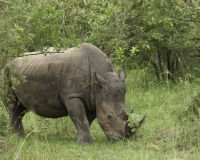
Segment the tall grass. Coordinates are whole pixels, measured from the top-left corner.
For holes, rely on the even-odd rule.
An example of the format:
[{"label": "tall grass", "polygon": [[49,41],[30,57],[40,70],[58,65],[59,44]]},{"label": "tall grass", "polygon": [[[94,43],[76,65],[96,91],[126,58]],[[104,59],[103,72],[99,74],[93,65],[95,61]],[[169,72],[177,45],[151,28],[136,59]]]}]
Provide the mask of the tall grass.
[{"label": "tall grass", "polygon": [[[76,139],[77,137],[75,128],[68,116],[67,117],[56,119],[48,119],[39,117],[31,113],[27,113],[23,121],[27,137],[23,140],[18,139],[7,130],[5,130],[4,136],[1,136],[0,143],[0,151],[1,159],[20,159],[41,160],[46,159],[50,160],[57,159],[63,160],[96,159],[116,159],[133,160],[131,159],[143,160],[147,159],[148,160],[162,159],[171,160],[179,159],[192,160],[198,160],[200,156],[200,121],[198,117],[191,112],[188,112],[188,108],[193,101],[193,97],[197,95],[200,91],[200,87],[198,79],[197,79],[191,83],[186,79],[179,79],[178,83],[172,84],[169,82],[162,83],[152,79],[144,70],[137,70],[128,72],[128,77],[126,81],[127,85],[127,90],[126,101],[128,108],[134,108],[134,112],[141,115],[147,113],[147,117],[145,123],[138,131],[135,136],[125,141],[120,141],[114,144],[109,143],[103,133],[96,120],[91,127],[91,134],[96,140],[92,145],[80,145],[76,144]],[[1,108],[0,109],[5,118],[8,118],[5,109]],[[7,124],[5,128],[9,129]]]}]

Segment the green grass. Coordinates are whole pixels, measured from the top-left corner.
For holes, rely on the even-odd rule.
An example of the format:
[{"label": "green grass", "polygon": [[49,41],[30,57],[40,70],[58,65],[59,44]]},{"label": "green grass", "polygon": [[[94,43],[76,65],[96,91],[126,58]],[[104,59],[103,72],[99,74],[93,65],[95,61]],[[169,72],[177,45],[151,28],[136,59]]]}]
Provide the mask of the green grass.
[{"label": "green grass", "polygon": [[[129,108],[134,108],[134,113],[142,115],[147,112],[147,117],[144,124],[133,138],[118,142],[114,144],[109,143],[96,120],[91,127],[91,134],[96,140],[92,145],[82,145],[76,144],[77,137],[75,128],[68,117],[57,119],[47,119],[36,116],[32,113],[27,113],[23,121],[25,130],[27,135],[26,139],[22,140],[17,138],[13,134],[9,133],[8,124],[5,128],[4,133],[5,135],[0,138],[0,151],[1,159],[6,160],[10,159],[37,160],[52,160],[56,159],[63,160],[95,160],[93,159],[102,160],[106,159],[115,160],[130,160],[134,159],[141,160],[198,160],[200,156],[200,122],[199,118],[191,113],[187,114],[187,110],[193,100],[193,97],[200,92],[200,87],[198,79],[193,83],[189,83],[185,80],[181,80],[175,84],[167,83],[161,84],[155,80],[150,81],[149,78],[144,71],[133,71],[128,73],[127,84],[127,88],[126,103]],[[0,115],[3,114],[8,118],[4,108],[0,108]]]}]

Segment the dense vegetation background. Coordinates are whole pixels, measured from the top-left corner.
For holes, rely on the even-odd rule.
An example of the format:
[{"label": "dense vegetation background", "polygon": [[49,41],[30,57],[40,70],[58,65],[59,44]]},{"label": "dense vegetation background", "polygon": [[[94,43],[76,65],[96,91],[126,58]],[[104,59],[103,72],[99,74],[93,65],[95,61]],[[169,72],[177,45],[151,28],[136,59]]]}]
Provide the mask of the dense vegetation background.
[{"label": "dense vegetation background", "polygon": [[[149,117],[144,127],[140,132],[138,137],[139,141],[131,140],[126,144],[122,142],[117,145],[110,146],[113,150],[103,155],[97,152],[99,147],[103,150],[105,146],[104,141],[98,146],[94,146],[94,152],[102,158],[107,158],[111,155],[116,154],[116,159],[122,157],[115,152],[115,146],[117,151],[121,151],[120,146],[126,148],[125,155],[136,154],[136,159],[158,159],[165,155],[165,159],[176,159],[176,156],[183,159],[193,159],[200,157],[198,148],[200,144],[199,99],[198,101],[199,85],[200,81],[199,76],[200,38],[200,2],[197,0],[126,0],[56,0],[0,0],[0,70],[2,70],[6,63],[15,57],[22,56],[24,52],[36,51],[45,53],[46,49],[52,46],[57,49],[66,48],[85,42],[94,44],[107,54],[117,68],[122,68],[128,70],[129,76],[127,83],[128,88],[127,99],[128,106],[135,108],[137,112],[142,113],[149,112]],[[27,146],[32,143],[34,136],[27,144],[23,141],[18,145],[14,138],[6,131],[8,126],[8,118],[6,113],[4,107],[0,107],[0,134],[3,138],[0,141],[0,152],[5,153],[5,158],[28,159],[35,154],[30,150],[23,154]],[[62,146],[62,141],[58,140],[65,134],[65,130],[62,134],[57,133],[53,135],[53,140],[49,139],[50,133],[40,134],[41,146],[35,142],[36,155],[34,159],[43,159],[38,150],[48,147],[45,151],[49,154],[53,152],[51,143],[56,143]],[[70,142],[72,154],[70,159],[73,159],[73,155],[77,155],[76,148],[78,151],[78,158],[94,159],[93,154],[85,154],[93,147],[77,149],[78,147],[71,144],[70,137],[64,139]],[[95,122],[94,129],[97,133],[97,141],[103,137]],[[41,120],[39,124],[42,126],[52,123],[52,120]],[[27,121],[30,133],[34,128]],[[65,124],[61,119],[53,128],[62,122]],[[136,151],[143,155],[137,156]],[[43,158],[48,159],[44,153]],[[61,157],[55,155],[54,159]],[[130,159],[128,155],[125,159]],[[58,134],[58,138],[54,137]],[[63,154],[60,150],[59,154]],[[70,131],[74,132],[72,128]]]},{"label": "dense vegetation background", "polygon": [[199,53],[200,41],[199,43],[200,31],[200,18],[199,14],[200,10],[198,0],[176,0],[172,1],[142,0],[131,1],[127,0],[112,0],[108,1],[100,0],[79,0],[75,1],[71,0],[14,0],[10,1],[0,0],[0,11],[0,39],[1,69],[7,61],[22,54],[26,51],[40,51],[51,46],[58,49],[71,47],[83,42],[88,42],[94,44],[105,52],[113,61],[116,64],[123,68],[130,69],[148,67],[156,75],[158,79],[167,80],[173,80],[186,75],[191,78],[194,72],[198,72]]}]

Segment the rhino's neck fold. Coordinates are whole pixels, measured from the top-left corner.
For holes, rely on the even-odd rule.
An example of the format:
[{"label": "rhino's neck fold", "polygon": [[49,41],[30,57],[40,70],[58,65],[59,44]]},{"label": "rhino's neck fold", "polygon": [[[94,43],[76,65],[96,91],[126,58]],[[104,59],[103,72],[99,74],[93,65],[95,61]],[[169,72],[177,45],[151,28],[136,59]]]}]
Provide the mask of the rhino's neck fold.
[{"label": "rhino's neck fold", "polygon": [[91,60],[90,57],[88,53],[88,51],[86,51],[86,53],[88,61],[88,65],[89,69],[88,67],[89,73],[89,84],[90,82],[89,87],[89,94],[90,92],[89,97],[89,104],[90,102],[89,106],[90,105],[89,109],[92,110],[96,110],[95,99],[94,97],[95,95],[93,83],[94,83],[93,80],[92,75],[93,75],[92,71],[93,73],[91,66],[92,68],[91,64]]}]

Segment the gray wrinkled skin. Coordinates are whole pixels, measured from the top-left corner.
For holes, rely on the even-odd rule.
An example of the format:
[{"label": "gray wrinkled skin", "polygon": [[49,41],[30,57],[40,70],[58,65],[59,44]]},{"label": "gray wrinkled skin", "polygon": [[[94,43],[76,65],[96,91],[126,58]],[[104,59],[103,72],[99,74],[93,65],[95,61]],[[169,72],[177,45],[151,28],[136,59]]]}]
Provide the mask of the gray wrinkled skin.
[{"label": "gray wrinkled skin", "polygon": [[[70,116],[78,132],[78,143],[90,143],[94,140],[90,135],[89,127],[94,119],[97,118],[98,122],[103,130],[109,141],[113,142],[127,135],[131,135],[131,130],[128,126],[125,102],[125,95],[126,91],[125,84],[126,72],[121,70],[118,77],[114,70],[112,64],[104,53],[94,46],[90,44],[85,43],[76,48],[72,48],[62,53],[54,53],[46,56],[42,55],[29,55],[31,56],[17,58],[11,61],[5,68],[3,72],[4,86],[4,91],[5,95],[4,104],[9,112],[10,122],[14,132],[20,136],[24,136],[24,131],[22,123],[22,118],[26,111],[31,111],[38,115],[43,117],[56,118],[66,116]],[[20,84],[17,85],[12,81],[13,77],[20,79],[21,74],[26,76],[26,83],[22,79]]]}]

